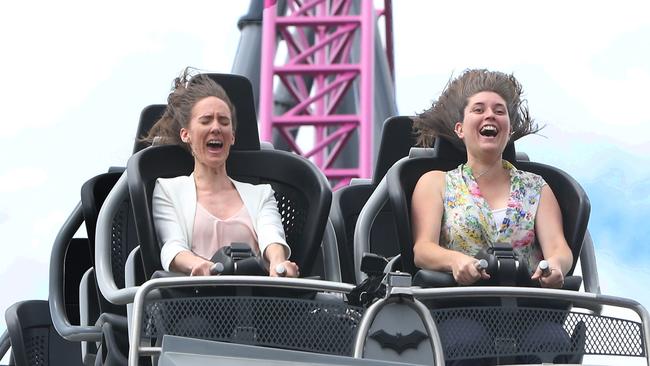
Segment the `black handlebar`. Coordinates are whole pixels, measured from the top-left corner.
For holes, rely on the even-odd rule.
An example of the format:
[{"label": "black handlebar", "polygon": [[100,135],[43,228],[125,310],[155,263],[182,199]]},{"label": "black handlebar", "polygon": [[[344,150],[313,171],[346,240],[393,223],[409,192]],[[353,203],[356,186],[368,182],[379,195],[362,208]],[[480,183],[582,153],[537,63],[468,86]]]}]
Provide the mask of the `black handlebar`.
[{"label": "black handlebar", "polygon": [[[492,277],[488,280],[480,280],[476,284],[539,287],[539,283],[530,279],[527,262],[519,260],[509,244],[505,244],[497,243],[486,251],[483,250],[476,254],[477,264],[477,268],[484,269]],[[414,277],[413,282],[414,285],[424,287],[454,287],[458,285],[451,273],[429,270],[419,270]],[[580,277],[568,276],[565,280],[565,284],[564,288],[573,288],[577,282],[579,289]],[[548,271],[548,263],[545,261],[540,261],[540,269]]]},{"label": "black handlebar", "polygon": [[256,256],[251,247],[245,243],[231,243],[231,245],[222,248],[217,251],[211,259],[214,264],[211,268],[211,274],[230,275],[268,275],[269,271],[266,262],[260,257]]}]

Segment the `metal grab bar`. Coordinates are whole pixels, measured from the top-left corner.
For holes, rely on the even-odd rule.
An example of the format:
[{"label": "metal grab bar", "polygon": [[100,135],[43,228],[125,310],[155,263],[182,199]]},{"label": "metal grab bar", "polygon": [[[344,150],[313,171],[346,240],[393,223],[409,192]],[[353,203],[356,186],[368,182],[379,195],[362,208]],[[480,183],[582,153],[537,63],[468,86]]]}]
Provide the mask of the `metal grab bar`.
[{"label": "metal grab bar", "polygon": [[131,332],[129,354],[129,366],[138,366],[139,355],[155,355],[160,353],[161,347],[145,347],[140,344],[140,340],[142,329],[142,321],[144,314],[144,303],[148,294],[155,289],[169,287],[191,287],[214,286],[246,286],[269,287],[341,293],[348,293],[356,286],[349,284],[326,281],[295,278],[274,278],[266,276],[197,276],[195,277],[182,277],[160,278],[149,280],[139,287],[134,298],[133,309],[133,315],[130,320]]},{"label": "metal grab bar", "polygon": [[129,287],[122,289],[118,288],[113,276],[111,263],[112,221],[122,202],[128,195],[127,173],[125,171],[120,177],[106,198],[99,213],[97,222],[96,235],[95,263],[96,269],[97,281],[101,292],[108,301],[117,305],[124,305],[133,302],[138,287]]},{"label": "metal grab bar", "polygon": [[66,313],[65,309],[64,288],[64,272],[65,256],[68,245],[76,232],[84,221],[81,201],[75,207],[70,215],[67,219],[58,233],[53,244],[51,255],[49,271],[49,306],[53,325],[58,333],[65,339],[69,341],[87,341],[96,342],[101,340],[101,327],[79,325],[81,326],[72,325]]}]

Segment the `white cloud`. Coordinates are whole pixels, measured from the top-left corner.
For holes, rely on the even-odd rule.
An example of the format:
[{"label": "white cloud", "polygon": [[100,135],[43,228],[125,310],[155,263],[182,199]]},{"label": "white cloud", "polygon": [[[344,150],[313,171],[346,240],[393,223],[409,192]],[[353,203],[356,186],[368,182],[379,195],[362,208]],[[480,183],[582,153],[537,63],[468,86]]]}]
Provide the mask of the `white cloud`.
[{"label": "white cloud", "polygon": [[650,43],[646,42],[650,34],[650,22],[645,15],[650,11],[650,2],[626,1],[615,6],[611,2],[575,1],[563,3],[504,1],[487,4],[479,1],[465,1],[443,2],[395,3],[395,27],[398,100],[408,107],[399,112],[408,114],[422,110],[439,95],[445,83],[452,74],[457,75],[467,68],[486,68],[515,73],[529,96],[533,116],[551,124],[555,124],[568,143],[591,132],[599,140],[608,140],[629,152],[647,156],[650,152],[650,136],[644,132],[650,124],[650,117],[639,108],[647,103],[647,87],[650,83]]},{"label": "white cloud", "polygon": [[[4,112],[0,138],[13,136],[27,128],[40,128],[54,125],[62,120],[68,110],[81,104],[87,94],[101,82],[108,79],[116,66],[131,55],[152,53],[160,49],[167,38],[181,34],[187,39],[195,39],[199,44],[206,45],[205,65],[229,71],[233,55],[223,55],[223,43],[235,42],[238,31],[236,24],[238,17],[244,14],[247,5],[225,6],[225,2],[185,1],[181,7],[178,3],[148,1],[99,3],[74,0],[66,0],[55,3],[47,1],[2,3],[0,10],[5,16],[0,24],[0,33],[4,51],[0,63],[2,70],[12,70],[6,73],[4,84],[11,86],[0,89],[0,100],[13,107]],[[186,65],[178,65],[179,70]]]},{"label": "white cloud", "polygon": [[49,212],[43,216],[39,217],[33,221],[33,233],[39,235],[49,235],[53,231],[57,231],[62,225],[67,217],[67,214],[60,210],[55,210]]},{"label": "white cloud", "polygon": [[615,251],[613,251],[606,247],[598,246],[597,261],[602,294],[619,296],[631,298],[647,306],[650,304],[650,295],[647,291],[643,290],[650,281],[650,268],[636,263],[632,263],[624,258]]},{"label": "white cloud", "polygon": [[575,66],[581,66],[620,34],[636,29],[648,21],[643,14],[647,14],[648,5],[644,2],[626,1],[624,5],[618,3],[614,6],[608,2],[576,1],[562,3],[507,1],[493,2],[488,5],[481,1],[432,2],[423,0],[416,2],[394,3],[396,48],[400,75],[407,77],[441,72],[448,75],[453,71],[459,72],[468,67],[487,67],[508,71],[518,64],[542,64],[559,72],[572,73]]},{"label": "white cloud", "polygon": [[0,193],[18,193],[16,192],[26,191],[40,187],[47,181],[48,175],[46,171],[40,168],[30,167],[23,167],[10,170],[0,176]]},{"label": "white cloud", "polygon": [[[0,268],[9,268],[20,258],[26,258],[47,264],[50,258],[52,245],[60,229],[69,215],[59,209],[46,212],[35,212],[27,216],[23,213],[12,217],[2,224],[3,241],[8,244],[6,247],[8,255],[0,256]],[[6,289],[13,287],[9,283],[13,277],[8,277],[0,276],[0,288]]]}]

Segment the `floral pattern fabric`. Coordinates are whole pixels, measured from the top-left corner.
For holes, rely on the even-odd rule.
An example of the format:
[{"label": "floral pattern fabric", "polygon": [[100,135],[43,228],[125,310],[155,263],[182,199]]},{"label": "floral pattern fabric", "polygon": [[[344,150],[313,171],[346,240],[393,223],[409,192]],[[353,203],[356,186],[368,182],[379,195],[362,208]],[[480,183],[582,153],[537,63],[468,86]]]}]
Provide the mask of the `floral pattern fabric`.
[{"label": "floral pattern fabric", "polygon": [[528,264],[528,268],[531,273],[543,257],[540,246],[535,239],[534,223],[542,188],[546,183],[541,176],[531,173],[519,170],[507,161],[502,160],[503,167],[510,171],[510,193],[503,222],[495,223],[491,209],[486,200],[482,197],[479,187],[469,166],[462,164],[457,168],[446,173],[446,183],[444,201],[444,210],[441,228],[440,243],[443,247],[454,250],[473,256],[482,249],[486,249],[497,243],[509,243],[520,260]]}]

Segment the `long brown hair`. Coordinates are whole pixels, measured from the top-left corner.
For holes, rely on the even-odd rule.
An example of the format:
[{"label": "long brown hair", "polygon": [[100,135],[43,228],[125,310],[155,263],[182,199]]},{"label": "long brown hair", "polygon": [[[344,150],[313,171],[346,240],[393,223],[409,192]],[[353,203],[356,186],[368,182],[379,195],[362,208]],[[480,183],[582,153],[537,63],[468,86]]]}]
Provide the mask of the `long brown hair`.
[{"label": "long brown hair", "polygon": [[447,139],[460,149],[465,149],[464,143],[454,132],[455,123],[464,120],[464,110],[470,97],[482,91],[491,91],[500,95],[506,103],[510,120],[512,134],[509,141],[514,141],[524,136],[538,132],[541,128],[537,124],[530,116],[526,100],[522,97],[523,90],[521,85],[512,74],[507,74],[500,72],[481,69],[472,69],[464,71],[457,79],[450,79],[438,100],[433,102],[431,107],[415,117],[414,122],[414,129],[417,135],[417,144],[427,147],[431,146],[435,137],[440,136]]},{"label": "long brown hair", "polygon": [[234,130],[236,130],[237,124],[235,108],[233,104],[225,91],[220,85],[205,74],[198,74],[193,76],[195,69],[189,67],[184,69],[180,76],[174,79],[172,90],[167,99],[167,106],[163,115],[152,127],[149,132],[142,140],[152,145],[155,138],[157,144],[176,144],[184,147],[189,150],[189,146],[180,139],[180,128],[187,128],[191,117],[192,109],[196,103],[207,97],[216,97],[224,101],[229,107],[231,114],[231,122]]}]

